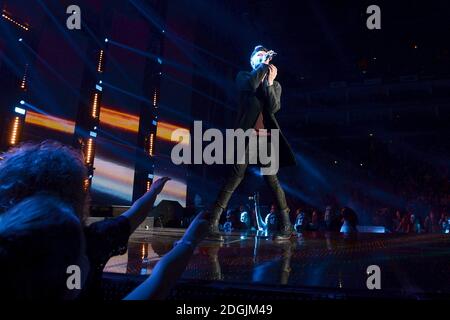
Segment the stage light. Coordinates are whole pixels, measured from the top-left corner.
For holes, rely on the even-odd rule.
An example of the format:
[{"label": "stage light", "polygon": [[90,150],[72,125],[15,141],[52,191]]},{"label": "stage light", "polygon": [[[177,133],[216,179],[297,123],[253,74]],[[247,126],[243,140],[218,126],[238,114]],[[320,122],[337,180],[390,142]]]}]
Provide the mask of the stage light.
[{"label": "stage light", "polygon": [[152,156],[153,156],[153,152],[154,140],[154,133],[152,133],[150,134],[149,143],[149,155]]},{"label": "stage light", "polygon": [[157,126],[157,122],[158,121],[154,120],[152,121],[152,125]]},{"label": "stage light", "polygon": [[95,90],[102,91],[102,87],[100,85],[96,84],[95,88],[97,89]]},{"label": "stage light", "polygon": [[92,160],[93,152],[93,139],[91,138],[89,138],[87,142],[86,157],[86,164],[91,164]]},{"label": "stage light", "polygon": [[24,40],[21,38],[20,37],[18,41],[21,42]]},{"label": "stage light", "polygon": [[97,137],[97,133],[92,131],[91,130],[89,134],[91,137],[95,137],[93,138]]},{"label": "stage light", "polygon": [[138,116],[122,112],[102,106],[100,114],[100,123],[108,125],[120,129],[137,133],[139,130],[139,118]]},{"label": "stage light", "polygon": [[189,144],[190,142],[190,133],[188,129],[169,123],[160,121],[158,124],[156,135],[160,139],[174,143],[174,142],[178,143],[178,141],[173,141],[172,138],[172,134],[175,130],[180,129],[182,129],[185,134],[183,137],[181,144]]},{"label": "stage light", "polygon": [[106,44],[109,40],[108,38],[105,38],[104,42],[105,41]]},{"label": "stage light", "polygon": [[29,29],[29,27],[27,25],[20,23],[7,14],[5,11],[3,11],[2,16],[4,18],[8,21],[12,23],[26,31],[30,30]]},{"label": "stage light", "polygon": [[89,179],[85,179],[84,181],[84,185],[83,188],[84,186],[84,191],[87,191],[89,187]]},{"label": "stage light", "polygon": [[42,127],[48,129],[57,131],[69,134],[73,134],[75,130],[75,122],[70,120],[65,119],[49,115],[43,114],[28,110],[25,118],[25,122],[31,124]]},{"label": "stage light", "polygon": [[165,33],[165,30],[163,28],[162,33]]},{"label": "stage light", "polygon": [[154,92],[153,101],[153,105],[156,109],[157,105],[157,96],[158,98],[157,93],[157,89],[155,88]]},{"label": "stage light", "polygon": [[98,114],[98,98],[99,94],[95,92],[94,97],[92,108],[92,116],[93,118],[97,118]]},{"label": "stage light", "polygon": [[103,58],[104,51],[102,50],[100,50],[98,65],[97,71],[100,72],[102,72]]},{"label": "stage light", "polygon": [[16,107],[15,108],[15,112],[19,114],[24,115],[26,114],[26,110],[22,108]]},{"label": "stage light", "polygon": [[152,174],[148,174],[148,179],[153,180],[154,179],[154,175]]},{"label": "stage light", "polygon": [[92,129],[96,130],[97,128],[97,126],[93,126],[95,127]]},{"label": "stage light", "polygon": [[161,65],[163,63],[162,59],[158,57],[157,60],[157,62]]},{"label": "stage light", "polygon": [[151,185],[151,181],[147,181],[146,189],[147,193],[150,189]]},{"label": "stage light", "polygon": [[15,145],[18,141],[18,134],[20,122],[20,116],[19,118],[18,116],[14,118],[14,120],[11,133],[10,140],[10,145]]},{"label": "stage light", "polygon": [[24,105],[25,103],[24,99],[23,101],[22,99],[20,102],[21,105]]},{"label": "stage light", "polygon": [[21,82],[20,87],[22,90],[26,90],[27,73],[28,69],[28,64],[26,64],[25,67],[24,74]]}]

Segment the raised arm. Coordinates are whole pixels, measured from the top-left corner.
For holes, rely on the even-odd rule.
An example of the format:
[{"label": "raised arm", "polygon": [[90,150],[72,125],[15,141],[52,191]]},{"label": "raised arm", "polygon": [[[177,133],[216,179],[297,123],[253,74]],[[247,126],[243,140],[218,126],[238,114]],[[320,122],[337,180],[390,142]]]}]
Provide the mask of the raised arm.
[{"label": "raised arm", "polygon": [[250,91],[254,92],[259,86],[266,75],[268,71],[269,67],[266,63],[262,63],[254,70],[250,72],[239,72],[236,78],[236,84],[239,91]]},{"label": "raised arm", "polygon": [[282,89],[280,83],[276,81],[274,81],[272,85],[268,85],[267,87],[267,91],[269,102],[268,106],[269,110],[267,110],[271,113],[275,113],[279,111],[281,107],[281,95]]},{"label": "raised arm", "polygon": [[164,186],[171,178],[164,177],[157,180],[151,185],[150,190],[137,200],[133,204],[127,211],[122,214],[122,216],[127,217],[130,223],[131,234],[137,229],[137,228],[145,219],[148,215],[153,206],[157,196],[162,190]]},{"label": "raised arm", "polygon": [[157,264],[150,277],[124,298],[127,300],[161,300],[166,298],[184,271],[192,255],[195,248],[201,240],[208,234],[209,224],[205,213],[200,213],[193,221],[183,237],[170,252],[163,257]]}]

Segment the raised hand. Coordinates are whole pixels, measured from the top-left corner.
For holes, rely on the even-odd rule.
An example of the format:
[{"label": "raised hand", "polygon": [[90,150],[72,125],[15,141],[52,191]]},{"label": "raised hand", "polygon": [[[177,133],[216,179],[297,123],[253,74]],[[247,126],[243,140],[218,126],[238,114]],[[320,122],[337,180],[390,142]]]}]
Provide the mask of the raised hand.
[{"label": "raised hand", "polygon": [[163,177],[153,182],[149,190],[149,194],[150,193],[157,195],[161,192],[165,185],[169,180],[172,180],[168,177]]},{"label": "raised hand", "polygon": [[277,68],[273,64],[269,64],[269,70],[267,78],[267,81],[269,86],[273,85],[273,83],[275,79],[277,76]]}]

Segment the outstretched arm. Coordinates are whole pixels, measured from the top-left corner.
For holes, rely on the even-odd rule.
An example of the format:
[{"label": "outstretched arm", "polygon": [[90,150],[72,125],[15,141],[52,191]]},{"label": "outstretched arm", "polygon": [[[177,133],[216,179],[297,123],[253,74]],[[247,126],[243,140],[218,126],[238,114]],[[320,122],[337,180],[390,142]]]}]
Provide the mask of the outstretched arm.
[{"label": "outstretched arm", "polygon": [[142,284],[125,297],[125,300],[162,300],[166,298],[186,268],[196,246],[207,234],[209,224],[205,213],[200,213],[193,221],[180,242],[167,254],[158,262],[150,277],[145,280]]},{"label": "outstretched arm", "polygon": [[132,206],[125,212],[121,215],[128,218],[130,225],[131,233],[133,233],[137,228],[145,219],[150,211],[152,209],[157,196],[162,190],[164,185],[171,179],[167,177],[163,177],[155,181],[150,188],[151,189],[140,198],[134,202]]}]

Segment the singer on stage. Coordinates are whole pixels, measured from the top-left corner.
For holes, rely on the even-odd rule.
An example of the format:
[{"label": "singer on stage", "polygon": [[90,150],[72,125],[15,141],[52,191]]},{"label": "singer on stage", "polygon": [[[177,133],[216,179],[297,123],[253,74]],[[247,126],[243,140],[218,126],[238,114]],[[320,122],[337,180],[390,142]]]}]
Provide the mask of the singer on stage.
[{"label": "singer on stage", "polygon": [[[274,80],[277,76],[277,68],[270,62],[276,53],[258,45],[251,54],[250,62],[253,69],[251,72],[243,71],[238,73],[236,81],[239,97],[238,115],[236,128],[245,130],[254,128],[257,136],[260,129],[281,129],[274,115],[280,110],[281,84]],[[231,166],[227,180],[223,186],[213,206],[210,218],[210,239],[222,240],[219,230],[219,220],[233,193],[244,177],[248,164],[248,158],[245,164],[235,164]],[[275,196],[278,211],[279,231],[273,234],[276,239],[283,240],[290,239],[292,232],[292,227],[289,216],[289,211],[284,192],[276,175],[264,175],[265,180]],[[279,167],[291,166],[296,164],[295,157],[287,141],[280,130],[279,135]],[[258,134],[262,134],[267,131],[263,131]]]}]

